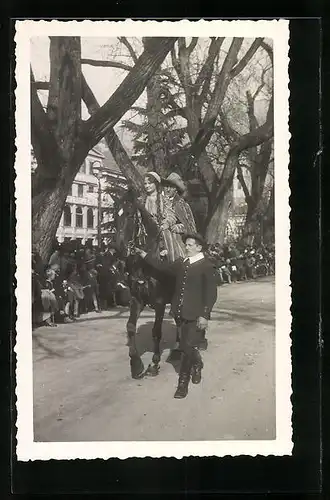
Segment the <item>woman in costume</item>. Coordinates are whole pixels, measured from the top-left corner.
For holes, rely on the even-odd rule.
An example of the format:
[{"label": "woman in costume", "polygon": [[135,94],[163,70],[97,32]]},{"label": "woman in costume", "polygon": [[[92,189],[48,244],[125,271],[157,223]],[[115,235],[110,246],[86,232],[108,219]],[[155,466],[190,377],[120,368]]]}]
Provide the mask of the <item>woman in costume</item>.
[{"label": "woman in costume", "polygon": [[162,181],[160,176],[155,172],[148,172],[144,178],[145,195],[138,200],[143,203],[144,207],[155,220],[160,230],[159,237],[159,249],[160,255],[165,254],[168,261],[172,262],[180,257],[185,257],[185,247],[178,231],[178,224],[179,222],[173,209],[171,201],[168,196],[163,193],[162,188]]}]

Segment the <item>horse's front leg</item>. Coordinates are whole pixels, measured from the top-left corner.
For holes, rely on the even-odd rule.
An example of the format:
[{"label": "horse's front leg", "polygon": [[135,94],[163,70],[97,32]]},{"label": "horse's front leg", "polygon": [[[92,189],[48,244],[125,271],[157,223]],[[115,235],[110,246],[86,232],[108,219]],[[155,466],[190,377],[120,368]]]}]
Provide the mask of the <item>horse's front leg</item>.
[{"label": "horse's front leg", "polygon": [[170,359],[174,361],[179,360],[181,357],[180,341],[181,333],[181,327],[180,323],[176,318],[175,322],[176,326],[176,340],[174,345],[170,353]]},{"label": "horse's front leg", "polygon": [[160,350],[160,344],[162,336],[162,325],[164,317],[166,304],[162,302],[155,305],[155,320],[154,325],[152,330],[153,344],[153,352],[152,363],[149,365],[146,373],[150,375],[154,376],[158,375],[159,371],[159,365],[161,357]]},{"label": "horse's front leg", "polygon": [[136,328],[138,319],[145,305],[139,301],[136,297],[132,297],[130,305],[130,315],[126,326],[127,328],[127,345],[129,348],[129,352],[131,372],[132,378],[137,379],[144,377],[144,365],[138,352],[137,345],[137,340],[136,336],[137,330]]}]

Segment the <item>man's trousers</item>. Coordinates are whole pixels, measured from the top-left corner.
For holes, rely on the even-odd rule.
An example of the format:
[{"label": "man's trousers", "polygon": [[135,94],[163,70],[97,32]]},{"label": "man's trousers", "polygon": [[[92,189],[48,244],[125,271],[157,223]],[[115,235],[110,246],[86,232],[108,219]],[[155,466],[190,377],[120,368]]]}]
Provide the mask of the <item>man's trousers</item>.
[{"label": "man's trousers", "polygon": [[200,354],[197,348],[199,344],[200,337],[200,333],[197,328],[197,320],[186,320],[181,318],[178,320],[181,332],[180,333],[180,348],[184,355],[187,361],[189,360],[189,364],[194,365],[200,364],[202,362]]}]

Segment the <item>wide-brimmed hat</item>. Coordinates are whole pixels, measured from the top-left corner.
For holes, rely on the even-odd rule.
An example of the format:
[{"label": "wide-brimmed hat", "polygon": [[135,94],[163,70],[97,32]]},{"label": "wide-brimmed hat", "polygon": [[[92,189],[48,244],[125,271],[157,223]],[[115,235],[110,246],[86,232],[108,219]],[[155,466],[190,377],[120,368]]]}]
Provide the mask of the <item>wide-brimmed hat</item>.
[{"label": "wide-brimmed hat", "polygon": [[158,183],[159,185],[161,182],[161,178],[158,173],[151,171],[147,172],[146,173],[144,176],[145,177],[149,176],[155,179]]},{"label": "wide-brimmed hat", "polygon": [[185,233],[182,237],[183,242],[185,243],[187,239],[191,238],[192,239],[193,239],[204,248],[207,246],[206,242],[202,235],[199,233]]},{"label": "wide-brimmed hat", "polygon": [[181,192],[187,191],[186,190],[186,186],[180,175],[174,172],[172,172],[167,178],[163,180],[163,185],[168,186],[174,187],[177,189]]}]

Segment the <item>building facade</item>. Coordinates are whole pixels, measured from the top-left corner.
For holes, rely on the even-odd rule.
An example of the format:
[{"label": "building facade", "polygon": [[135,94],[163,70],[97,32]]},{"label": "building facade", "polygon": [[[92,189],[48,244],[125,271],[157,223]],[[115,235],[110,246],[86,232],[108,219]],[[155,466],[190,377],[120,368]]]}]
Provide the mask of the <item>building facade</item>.
[{"label": "building facade", "polygon": [[[107,184],[115,179],[126,180],[118,170],[111,169],[104,164],[105,157],[97,148],[93,148],[88,155],[81,167],[73,183],[64,208],[56,235],[57,239],[60,243],[66,241],[76,240],[83,244],[90,243],[94,245],[98,244],[97,238],[98,232],[98,215],[99,205],[98,196],[99,188],[101,191],[101,201],[102,221],[109,220],[111,209],[113,202],[110,196],[103,192]],[[100,180],[94,175],[93,170],[97,166],[103,177]]]}]

